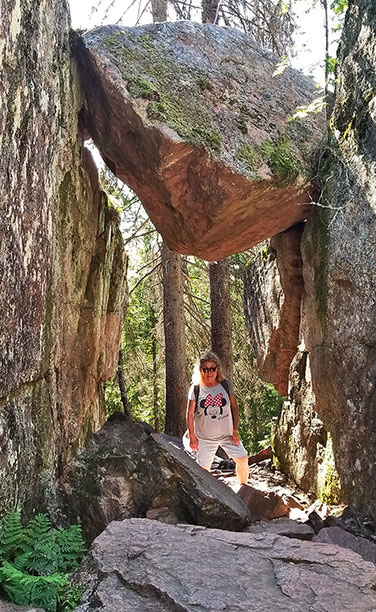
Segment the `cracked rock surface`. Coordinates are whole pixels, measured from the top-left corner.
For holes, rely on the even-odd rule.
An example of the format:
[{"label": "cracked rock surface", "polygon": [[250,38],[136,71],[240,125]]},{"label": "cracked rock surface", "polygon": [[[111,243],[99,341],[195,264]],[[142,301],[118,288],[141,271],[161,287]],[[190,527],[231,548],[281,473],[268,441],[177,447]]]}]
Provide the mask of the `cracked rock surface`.
[{"label": "cracked rock surface", "polygon": [[95,541],[77,577],[88,587],[76,612],[99,609],[104,612],[136,610],[140,612],[147,611],[247,611],[285,610],[290,612],[355,610],[371,612],[376,609],[376,567],[351,551],[332,545],[298,541],[276,535],[237,533],[199,527],[166,525],[143,519],[130,519],[112,523]]},{"label": "cracked rock surface", "polygon": [[114,173],[135,191],[167,244],[173,250],[212,261],[246,249],[306,218],[309,210],[310,179],[313,175],[312,154],[316,152],[324,133],[324,116],[310,114],[302,120],[288,121],[299,106],[308,105],[317,95],[313,81],[290,67],[278,78],[272,77],[279,58],[259,47],[252,39],[237,30],[192,22],[169,22],[131,28],[107,26],[90,31],[75,47],[87,101],[84,120],[103,157]]}]

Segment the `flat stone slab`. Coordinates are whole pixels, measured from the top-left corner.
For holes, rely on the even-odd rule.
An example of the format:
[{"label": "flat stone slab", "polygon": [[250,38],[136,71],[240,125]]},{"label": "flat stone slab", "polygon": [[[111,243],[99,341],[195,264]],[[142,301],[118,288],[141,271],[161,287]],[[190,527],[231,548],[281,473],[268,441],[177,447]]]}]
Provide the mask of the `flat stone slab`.
[{"label": "flat stone slab", "polygon": [[246,249],[306,218],[309,212],[310,179],[314,174],[312,158],[325,132],[324,114],[309,114],[303,120],[289,121],[298,107],[308,105],[317,95],[313,80],[288,67],[280,77],[272,77],[279,58],[259,47],[251,38],[238,30],[188,21],[161,23],[131,28],[107,26],[93,30],[77,41],[76,52],[88,105],[81,117],[106,162],[116,175],[135,191],[167,245],[173,250],[212,261]]},{"label": "flat stone slab", "polygon": [[315,535],[313,530],[309,525],[286,518],[280,518],[273,520],[262,520],[248,526],[243,529],[244,532],[256,534],[261,533],[278,535],[301,540],[312,540],[313,536]]},{"label": "flat stone slab", "polygon": [[188,526],[171,526],[144,519],[132,519],[119,522],[113,522],[95,541],[77,576],[88,587],[76,612],[90,611],[90,601],[103,612],[126,611],[160,611],[217,612],[223,610],[230,612],[262,612],[266,611],[308,612],[349,610],[363,612],[376,610],[376,570],[372,563],[367,562],[354,552],[332,545],[298,541],[275,535],[238,533]]}]

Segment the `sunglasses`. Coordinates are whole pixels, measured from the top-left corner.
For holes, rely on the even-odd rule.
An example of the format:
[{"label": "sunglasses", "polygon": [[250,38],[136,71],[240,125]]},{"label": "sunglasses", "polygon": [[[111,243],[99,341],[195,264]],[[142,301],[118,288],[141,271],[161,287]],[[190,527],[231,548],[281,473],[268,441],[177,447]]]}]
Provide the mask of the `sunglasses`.
[{"label": "sunglasses", "polygon": [[209,372],[215,372],[217,370],[217,366],[213,367],[205,368],[202,368],[202,370],[205,374]]}]

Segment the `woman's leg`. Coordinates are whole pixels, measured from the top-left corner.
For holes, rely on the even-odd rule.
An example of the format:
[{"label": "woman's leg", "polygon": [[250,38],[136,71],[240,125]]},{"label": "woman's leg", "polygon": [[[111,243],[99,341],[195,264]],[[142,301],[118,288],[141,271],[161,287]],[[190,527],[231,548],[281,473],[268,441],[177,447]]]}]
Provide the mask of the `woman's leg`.
[{"label": "woman's leg", "polygon": [[235,461],[236,465],[236,473],[239,484],[247,484],[248,480],[248,457],[247,453],[241,441],[239,445],[234,445],[231,440],[230,436],[228,436],[220,441],[220,445],[231,458]]},{"label": "woman's leg", "polygon": [[236,464],[236,473],[238,481],[240,485],[247,484],[248,480],[248,456],[246,455],[240,458],[234,457],[234,460]]},{"label": "woman's leg", "polygon": [[218,445],[215,441],[207,440],[199,438],[199,442],[197,462],[202,468],[208,471],[210,470],[214,457],[218,447]]}]

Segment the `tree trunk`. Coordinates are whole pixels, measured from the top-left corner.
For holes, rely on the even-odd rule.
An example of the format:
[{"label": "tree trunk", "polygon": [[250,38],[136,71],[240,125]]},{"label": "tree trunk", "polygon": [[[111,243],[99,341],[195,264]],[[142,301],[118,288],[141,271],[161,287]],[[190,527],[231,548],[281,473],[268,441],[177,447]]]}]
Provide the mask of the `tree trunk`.
[{"label": "tree trunk", "polygon": [[154,426],[155,429],[158,433],[160,430],[159,416],[158,387],[158,382],[157,359],[157,344],[156,340],[155,333],[153,333],[152,338],[152,347],[153,369],[153,404]]},{"label": "tree trunk", "polygon": [[119,388],[121,397],[122,405],[123,403],[124,412],[130,419],[131,417],[130,412],[130,408],[129,403],[127,398],[125,382],[124,383],[123,364],[122,349],[119,350],[118,367],[118,371],[117,369]]},{"label": "tree trunk", "polygon": [[151,4],[152,8],[152,18],[154,23],[157,22],[162,22],[167,21],[167,0],[152,0]]},{"label": "tree trunk", "polygon": [[186,428],[186,410],[188,383],[183,297],[183,281],[181,265],[181,256],[170,251],[163,242],[161,250],[163,277],[163,305],[165,348],[166,394],[166,403],[165,432],[170,435],[181,436]]},{"label": "tree trunk", "polygon": [[218,10],[219,0],[202,0],[202,23],[216,23],[218,18]]},{"label": "tree trunk", "polygon": [[232,329],[231,323],[230,304],[229,273],[228,260],[225,259],[220,261],[209,264],[210,291],[211,303],[211,339],[212,349],[219,357],[222,363],[225,375],[232,379],[233,373]]}]

